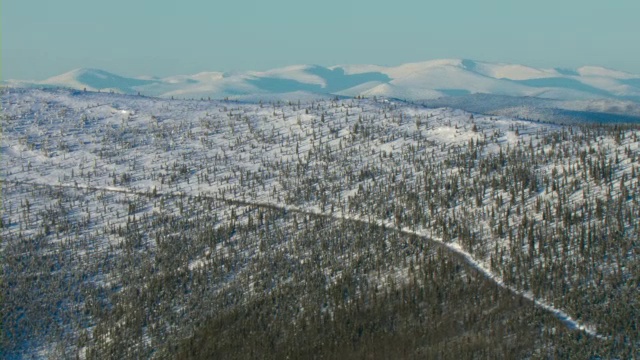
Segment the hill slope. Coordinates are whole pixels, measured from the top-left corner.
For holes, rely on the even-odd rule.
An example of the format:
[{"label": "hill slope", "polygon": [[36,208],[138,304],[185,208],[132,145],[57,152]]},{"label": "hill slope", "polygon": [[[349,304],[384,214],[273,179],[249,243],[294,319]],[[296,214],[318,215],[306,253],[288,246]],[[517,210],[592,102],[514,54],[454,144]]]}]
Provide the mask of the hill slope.
[{"label": "hill slope", "polygon": [[[385,99],[332,99],[289,104],[173,100],[65,90],[10,89],[3,94],[2,184],[3,346],[12,354],[71,358],[76,354],[142,357],[218,338],[203,356],[238,345],[237,339],[254,339],[270,350],[311,352],[324,350],[317,345],[331,340],[326,355],[348,345],[356,355],[372,340],[391,345],[394,330],[414,356],[448,348],[440,342],[474,344],[492,355],[499,348],[516,357],[556,353],[561,349],[589,356],[630,358],[637,355],[640,338],[637,289],[640,274],[638,204],[640,140],[637,126],[563,126],[467,113],[447,108],[434,109]],[[472,296],[476,309],[448,309],[459,296]],[[411,344],[411,328],[433,326],[449,336],[421,330]],[[316,335],[308,344],[295,331]],[[246,319],[256,316],[256,327],[248,327]],[[362,314],[371,314],[370,322],[362,323]],[[466,332],[482,332],[480,340]],[[451,312],[452,324],[442,324]],[[353,342],[336,341],[345,335]],[[254,338],[252,330],[266,335]]]}]

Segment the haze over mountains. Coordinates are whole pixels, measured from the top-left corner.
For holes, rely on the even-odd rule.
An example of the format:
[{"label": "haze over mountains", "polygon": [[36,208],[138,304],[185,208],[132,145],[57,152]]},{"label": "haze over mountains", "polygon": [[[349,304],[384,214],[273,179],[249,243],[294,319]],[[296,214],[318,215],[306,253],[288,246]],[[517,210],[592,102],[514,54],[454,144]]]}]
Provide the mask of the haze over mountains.
[{"label": "haze over mountains", "polygon": [[10,86],[63,87],[82,90],[101,91],[169,98],[202,98],[256,101],[285,100],[305,100],[339,96],[351,97],[360,96],[371,97],[375,96],[422,102],[430,106],[459,108],[467,111],[535,120],[562,122],[584,121],[607,122],[640,122],[640,75],[593,66],[586,66],[575,69],[544,69],[515,64],[495,63],[458,59],[444,59],[389,67],[373,65],[343,65],[328,67],[313,65],[298,65],[263,71],[230,72],[207,72],[191,75],[179,75],[162,78],[154,77],[125,77],[97,69],[78,69],[41,81],[8,80],[4,83]]},{"label": "haze over mountains", "polygon": [[455,59],[447,59],[405,64],[391,67],[372,65],[343,65],[328,67],[313,65],[297,65],[265,71],[253,71],[226,73],[218,72],[207,72],[191,75],[180,75],[163,78],[151,77],[125,77],[97,69],[78,69],[38,82],[10,80],[6,83],[16,85],[57,86],[91,90],[112,91],[128,94],[141,94],[160,97],[210,97],[214,98],[293,93],[325,94],[351,96],[382,96],[410,100],[422,100],[482,93],[486,94],[533,97],[564,100],[609,99],[640,101],[640,75],[591,66],[586,66],[575,69],[544,69],[515,64],[494,63]]}]

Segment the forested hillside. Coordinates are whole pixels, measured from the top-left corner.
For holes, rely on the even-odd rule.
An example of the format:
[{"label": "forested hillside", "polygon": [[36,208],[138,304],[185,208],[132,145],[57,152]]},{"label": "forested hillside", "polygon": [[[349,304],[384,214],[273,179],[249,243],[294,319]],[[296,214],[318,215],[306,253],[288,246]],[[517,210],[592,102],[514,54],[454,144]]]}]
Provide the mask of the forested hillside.
[{"label": "forested hillside", "polygon": [[0,162],[2,185],[2,354],[7,357],[158,358],[301,358],[389,358],[631,358],[640,356],[640,321],[639,128],[631,125],[564,126],[481,115],[445,108],[434,109],[381,98],[262,103],[174,100],[59,90],[11,89],[2,95],[3,133]]}]

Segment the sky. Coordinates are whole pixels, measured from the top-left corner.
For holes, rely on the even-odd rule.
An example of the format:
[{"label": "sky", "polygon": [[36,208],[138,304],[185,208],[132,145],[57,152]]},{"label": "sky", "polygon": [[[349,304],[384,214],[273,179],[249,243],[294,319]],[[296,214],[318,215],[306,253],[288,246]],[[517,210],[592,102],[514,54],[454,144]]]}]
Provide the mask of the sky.
[{"label": "sky", "polygon": [[457,58],[522,64],[538,67],[576,68],[585,65],[596,65],[640,74],[640,20],[640,0],[547,0],[525,1],[503,0],[392,1],[332,0],[315,1],[295,0],[108,0],[3,0],[0,4],[0,79],[40,80],[81,67],[98,68],[126,76],[164,76],[212,71],[263,70],[295,64],[316,64],[320,65],[359,64],[393,65],[444,58]]}]

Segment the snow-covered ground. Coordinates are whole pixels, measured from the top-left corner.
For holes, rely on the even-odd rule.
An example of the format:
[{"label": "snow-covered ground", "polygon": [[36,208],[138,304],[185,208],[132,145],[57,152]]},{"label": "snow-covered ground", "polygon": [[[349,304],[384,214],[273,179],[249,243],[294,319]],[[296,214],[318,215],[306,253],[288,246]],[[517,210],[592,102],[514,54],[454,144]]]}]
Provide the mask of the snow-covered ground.
[{"label": "snow-covered ground", "polygon": [[[577,249],[561,249],[559,244],[535,245],[537,257],[527,259],[527,270],[514,277],[509,269],[520,265],[520,252],[528,245],[516,245],[510,236],[497,236],[497,219],[506,219],[507,223],[546,222],[545,211],[534,211],[537,201],[550,208],[559,203],[574,204],[578,215],[583,199],[622,198],[621,180],[631,192],[638,190],[637,159],[640,146],[638,129],[624,129],[622,139],[605,132],[594,142],[580,141],[586,129],[475,114],[449,108],[434,109],[383,98],[357,99],[306,98],[300,101],[248,102],[209,100],[174,100],[66,90],[10,89],[2,96],[3,132],[0,161],[3,190],[2,239],[30,238],[67,244],[75,239],[94,239],[78,255],[81,262],[130,239],[114,234],[140,219],[160,219],[167,213],[183,213],[183,202],[205,198],[228,204],[211,207],[207,216],[223,221],[249,222],[256,206],[379,224],[440,243],[501,286],[530,299],[571,327],[601,338],[609,337],[572,305],[571,310],[564,308],[564,297],[550,291],[534,292],[527,281],[546,271],[548,251],[583,261]],[[546,181],[562,183],[565,188],[581,183],[566,199],[541,184],[518,193],[499,183],[505,154],[518,154],[516,150],[539,156],[540,161],[522,169]],[[605,274],[627,278],[637,264],[637,248],[611,255],[592,266]],[[606,156],[616,185],[576,175],[575,165],[600,155]],[[553,71],[475,64],[474,71],[489,76],[555,76]],[[187,261],[183,267],[192,271],[204,265],[212,252],[227,251],[224,247],[193,249],[201,254]],[[474,239],[445,232],[464,222],[474,225]],[[42,191],[56,188],[71,199],[67,207]],[[61,221],[76,232],[67,238],[56,236]],[[104,286],[118,282],[105,273],[91,280]],[[308,70],[297,67],[268,75],[279,78]],[[470,66],[469,62],[429,64],[433,67]],[[247,257],[260,253],[257,243],[244,250]],[[357,74],[371,67],[345,68],[345,74]],[[149,232],[147,250],[152,253],[157,245]],[[403,74],[425,68],[417,65],[401,69]],[[567,288],[575,286],[569,273],[563,276]],[[470,189],[485,188],[477,201]],[[239,269],[228,281],[248,274]],[[305,76],[305,81],[322,83],[322,79]],[[626,236],[634,237],[636,229],[628,226]],[[506,174],[517,184],[520,174]],[[446,192],[452,199],[439,198]],[[399,268],[397,277],[406,272]]]}]

